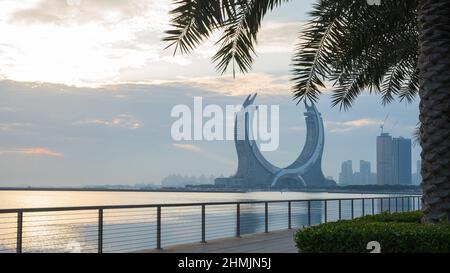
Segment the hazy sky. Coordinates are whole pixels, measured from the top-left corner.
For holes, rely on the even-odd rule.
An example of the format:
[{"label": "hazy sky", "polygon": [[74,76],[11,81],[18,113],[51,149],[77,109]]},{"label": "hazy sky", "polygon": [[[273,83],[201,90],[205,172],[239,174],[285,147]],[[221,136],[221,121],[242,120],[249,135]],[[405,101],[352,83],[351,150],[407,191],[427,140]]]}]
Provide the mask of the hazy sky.
[{"label": "hazy sky", "polygon": [[[281,141],[278,151],[263,153],[273,163],[281,166],[290,164],[300,153],[305,137],[303,106],[296,106],[291,98],[289,76],[291,55],[304,21],[313,1],[293,1],[266,18],[259,36],[258,57],[251,73],[233,80],[229,73],[222,76],[216,74],[210,60],[215,49],[214,42],[207,42],[189,56],[172,56],[172,51],[164,50],[163,31],[167,29],[171,2],[167,0],[0,0],[0,124],[0,186],[31,185],[60,185],[148,183],[157,182],[167,174],[200,175],[231,175],[237,166],[233,141],[202,141],[175,143],[170,136],[170,126],[176,120],[169,116],[173,106],[179,104],[193,105],[193,96],[203,96],[205,103],[224,104],[240,104],[248,93],[258,91],[257,104],[280,104],[281,119],[280,124]],[[354,160],[354,168],[358,169],[358,159],[370,160],[375,170],[375,139],[381,122],[389,112],[386,130],[397,136],[410,137],[418,119],[418,104],[395,103],[387,107],[381,106],[379,96],[366,94],[360,97],[354,107],[346,113],[330,107],[329,93],[324,93],[318,106],[325,120],[326,140],[323,167],[325,174],[337,178],[341,161],[349,159]],[[413,167],[419,153],[418,148],[413,148]]]}]

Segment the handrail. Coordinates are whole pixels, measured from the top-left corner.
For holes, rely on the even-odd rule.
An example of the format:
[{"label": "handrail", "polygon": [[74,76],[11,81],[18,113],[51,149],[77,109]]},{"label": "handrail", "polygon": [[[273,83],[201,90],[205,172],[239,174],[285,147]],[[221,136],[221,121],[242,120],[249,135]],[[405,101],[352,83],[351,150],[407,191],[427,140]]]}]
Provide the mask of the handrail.
[{"label": "handrail", "polygon": [[[274,200],[265,200],[243,201],[212,202],[177,203],[161,204],[147,204],[125,205],[114,205],[92,206],[84,206],[62,207],[49,207],[27,208],[0,209],[0,213],[5,214],[9,213],[26,212],[44,212],[67,211],[92,210],[107,209],[125,209],[146,208],[169,207],[205,206],[218,205],[254,204],[275,203],[302,202],[308,201],[312,202],[325,201],[344,201],[359,200],[384,199],[397,198],[394,196],[390,197],[378,197],[334,198],[326,198],[304,199],[296,199]],[[419,197],[422,195],[401,195],[401,197]]]},{"label": "handrail", "polygon": [[[156,249],[161,249],[167,243],[163,241],[163,232],[170,231],[171,227],[164,226],[164,231],[162,226],[163,216],[170,216],[170,212],[165,211],[162,214],[162,209],[167,207],[176,208],[188,207],[193,208],[197,207],[202,209],[197,212],[200,217],[198,224],[200,228],[198,235],[200,235],[202,243],[206,243],[208,236],[206,232],[208,228],[206,211],[211,206],[219,206],[234,205],[235,209],[222,208],[219,210],[230,212],[231,218],[227,220],[228,225],[234,226],[235,236],[240,238],[241,234],[246,234],[244,229],[246,224],[249,224],[245,221],[245,208],[241,205],[250,204],[263,204],[262,219],[263,229],[267,234],[271,229],[272,222],[276,223],[277,216],[270,216],[269,212],[271,207],[270,204],[285,204],[288,206],[281,208],[287,212],[287,218],[283,220],[282,225],[289,229],[293,228],[293,203],[303,203],[304,215],[304,223],[308,226],[314,225],[317,221],[313,219],[313,210],[316,210],[312,204],[314,202],[322,202],[324,206],[319,209],[323,212],[324,219],[320,218],[320,223],[326,223],[329,219],[328,211],[330,207],[329,202],[335,201],[339,203],[334,206],[338,208],[333,221],[343,219],[343,201],[351,201],[350,208],[350,219],[357,217],[366,215],[366,200],[372,201],[369,206],[372,211],[372,215],[375,214],[375,205],[379,206],[378,212],[388,211],[391,212],[393,207],[396,211],[408,211],[415,210],[420,208],[420,195],[406,195],[377,196],[369,197],[341,198],[288,199],[284,200],[256,200],[248,201],[244,200],[223,202],[172,203],[164,204],[109,205],[99,206],[50,207],[42,208],[24,208],[0,209],[0,214],[15,214],[16,221],[2,222],[5,224],[16,223],[15,227],[9,227],[16,229],[15,244],[17,253],[21,253],[23,250],[24,239],[30,239],[29,235],[24,234],[24,223],[32,223],[33,221],[26,221],[24,213],[45,212],[70,211],[95,211],[97,218],[93,218],[96,229],[96,236],[97,252],[102,253],[109,244],[104,241],[111,237],[104,237],[106,231],[111,222],[105,222],[104,213],[107,210],[129,209],[152,208],[156,209],[156,218],[153,220],[156,227],[155,234],[150,229],[146,234],[152,233],[156,242]],[[111,245],[118,244],[118,246],[131,248],[134,239],[129,238],[126,240],[122,240],[110,242]],[[126,236],[117,236],[121,239],[132,236],[127,234]],[[387,209],[382,205],[387,200]],[[139,230],[135,230],[135,236],[139,235]],[[355,212],[357,203],[359,213]],[[391,200],[396,201],[392,207]],[[405,199],[407,199],[407,204],[405,207]],[[27,214],[26,217],[34,217]],[[354,201],[361,201],[360,204]],[[378,199],[378,204],[374,203]],[[298,222],[296,227],[300,227]],[[3,230],[8,229],[3,226]]]}]

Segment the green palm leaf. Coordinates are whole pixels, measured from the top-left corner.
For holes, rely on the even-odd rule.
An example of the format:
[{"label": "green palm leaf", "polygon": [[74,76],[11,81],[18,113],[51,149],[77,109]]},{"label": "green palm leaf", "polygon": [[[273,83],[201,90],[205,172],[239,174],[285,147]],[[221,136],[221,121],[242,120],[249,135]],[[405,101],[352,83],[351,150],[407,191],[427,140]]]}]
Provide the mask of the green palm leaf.
[{"label": "green palm leaf", "polygon": [[[317,101],[321,92],[329,83],[333,86],[332,105],[345,110],[349,108],[359,95],[364,91],[379,93],[383,104],[390,103],[397,97],[410,103],[417,94],[418,82],[417,60],[418,56],[418,36],[416,16],[417,0],[384,0],[382,6],[369,6],[365,1],[343,0],[318,0],[310,13],[311,19],[306,25],[299,38],[301,42],[296,47],[292,61],[292,75],[294,99],[299,102],[304,100]],[[169,42],[168,47],[174,47],[174,52],[189,53],[216,31],[222,32],[220,38],[216,43],[220,47],[212,59],[218,72],[223,74],[231,67],[234,76],[237,69],[242,73],[247,73],[251,68],[256,54],[257,36],[266,13],[289,0],[177,0],[175,8],[171,11],[172,19],[172,29],[166,32],[165,41]]]}]

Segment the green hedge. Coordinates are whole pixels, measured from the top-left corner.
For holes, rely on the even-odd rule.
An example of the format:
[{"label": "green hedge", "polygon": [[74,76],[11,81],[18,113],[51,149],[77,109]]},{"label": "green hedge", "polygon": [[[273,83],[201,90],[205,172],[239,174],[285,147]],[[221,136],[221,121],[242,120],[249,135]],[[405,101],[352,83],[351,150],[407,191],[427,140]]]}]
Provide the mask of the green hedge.
[{"label": "green hedge", "polygon": [[359,222],[359,221],[368,222],[392,222],[413,223],[421,223],[421,220],[424,214],[420,211],[415,211],[413,212],[408,212],[394,213],[384,212],[380,214],[372,215],[370,215],[355,219],[354,221]]},{"label": "green hedge", "polygon": [[296,245],[300,252],[345,253],[365,253],[370,252],[366,248],[368,242],[373,241],[379,242],[381,246],[381,252],[386,253],[437,253],[442,252],[446,253],[450,252],[450,225],[446,224],[428,225],[420,223],[421,213],[416,212],[412,213],[400,213],[388,214],[384,213],[376,216],[368,216],[350,221],[341,221],[323,224],[299,230],[295,235]]}]

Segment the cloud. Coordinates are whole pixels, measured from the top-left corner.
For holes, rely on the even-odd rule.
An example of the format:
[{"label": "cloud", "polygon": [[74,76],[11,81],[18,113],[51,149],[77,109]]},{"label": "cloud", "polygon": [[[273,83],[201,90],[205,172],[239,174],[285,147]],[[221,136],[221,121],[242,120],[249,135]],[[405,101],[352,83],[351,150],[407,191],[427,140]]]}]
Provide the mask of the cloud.
[{"label": "cloud", "polygon": [[234,165],[234,162],[210,152],[198,146],[193,144],[177,143],[172,143],[172,147],[173,147],[177,149],[189,151],[197,154],[201,155],[206,158],[212,160],[225,164],[230,165]]},{"label": "cloud", "polygon": [[30,123],[0,123],[0,131],[7,132],[14,131],[25,128],[28,128],[32,126]]},{"label": "cloud", "polygon": [[290,127],[287,128],[288,131],[299,132],[304,132],[306,131],[306,127],[294,126]]},{"label": "cloud", "polygon": [[291,87],[291,83],[289,81],[289,76],[280,76],[264,73],[250,73],[245,75],[234,78],[232,75],[204,77],[181,77],[177,80],[169,81],[162,81],[159,83],[166,85],[178,85],[204,89],[205,90],[231,96],[236,96],[247,95],[256,92],[263,95],[276,95],[288,93]]},{"label": "cloud", "polygon": [[[141,82],[135,82],[115,84],[108,84],[91,87],[81,87],[62,84],[34,82],[26,82],[6,80],[0,80],[0,86],[5,86],[14,92],[21,89],[30,89],[43,90],[60,94],[89,94],[114,93],[114,97],[120,99],[129,98],[128,94],[133,90],[138,90],[145,92],[152,90],[158,90],[162,88],[168,88],[182,90],[189,88],[200,90],[203,92],[227,96],[245,96],[251,93],[258,92],[259,96],[268,96],[291,95],[292,82],[289,81],[290,75],[278,75],[266,73],[251,73],[244,75],[239,75],[234,79],[231,75],[217,76],[189,77],[178,77],[173,80],[152,80]],[[101,123],[106,120],[92,119],[77,121],[76,124],[84,124]],[[118,117],[125,117],[128,115],[119,115]]]},{"label": "cloud", "polygon": [[75,122],[74,125],[95,125],[107,127],[114,128],[128,129],[133,130],[141,128],[143,125],[143,123],[136,119],[132,116],[130,115],[122,114],[115,117],[110,120],[94,119],[88,119],[80,121]]},{"label": "cloud", "polygon": [[379,120],[369,119],[356,119],[358,120],[354,120],[343,122],[342,121],[342,125],[352,127],[359,127],[372,125],[376,125],[380,124],[380,122]]},{"label": "cloud", "polygon": [[[68,5],[65,0],[31,0],[6,3],[0,0],[0,26],[4,42],[0,43],[0,78],[22,81],[34,81],[67,84],[81,86],[97,86],[103,84],[122,82],[122,75],[128,75],[129,71],[141,71],[156,64],[186,65],[189,61],[181,58],[172,59],[164,58],[164,44],[161,40],[164,30],[168,28],[170,1],[158,0],[81,0],[80,5]],[[140,74],[139,80],[150,77],[148,73],[144,75]]]},{"label": "cloud", "polygon": [[[255,89],[255,85],[264,92],[271,93],[273,88],[282,89],[291,88],[278,82],[270,82],[269,88],[265,88],[266,80],[257,85],[259,78],[251,75],[242,76],[235,81],[231,81],[231,75],[220,77],[213,71],[209,58],[218,50],[214,45],[215,39],[220,37],[220,33],[216,33],[190,55],[172,57],[172,50],[163,50],[167,44],[160,39],[165,36],[164,31],[170,27],[170,19],[169,10],[173,7],[170,0],[29,0],[27,1],[12,1],[6,4],[0,0],[0,25],[4,42],[0,44],[0,78],[18,81],[34,81],[93,87],[110,84],[131,83],[172,79],[177,75],[182,75],[187,79],[201,75],[211,75],[210,78],[220,78],[220,82],[223,86],[219,91],[231,94],[242,94]],[[257,59],[269,60],[275,58],[282,60],[260,71],[268,72],[275,71],[288,71],[288,63],[294,47],[298,40],[298,33],[303,27],[303,21],[280,22],[273,20],[265,21],[258,36],[257,52],[261,55],[268,54],[285,54],[286,58],[258,56]],[[217,84],[209,83],[207,78],[197,79],[199,84],[218,90]],[[244,91],[236,91],[239,84]]]},{"label": "cloud", "polygon": [[305,22],[300,21],[288,22],[267,21],[262,25],[260,33],[258,35],[258,44],[256,48],[258,53],[285,53],[292,54],[296,46],[300,41],[299,39],[300,33],[305,27]]},{"label": "cloud", "polygon": [[35,23],[61,25],[71,23],[84,23],[99,22],[118,21],[144,15],[151,5],[161,4],[165,2],[156,0],[151,1],[131,0],[45,0],[41,0],[31,5],[18,9],[9,17],[10,22],[30,24]]},{"label": "cloud", "polygon": [[7,112],[11,113],[19,111],[18,109],[11,107],[0,107],[0,112]]},{"label": "cloud", "polygon": [[364,119],[360,119],[345,121],[325,121],[324,127],[325,126],[328,130],[329,132],[334,133],[342,133],[351,131],[357,128],[372,126],[377,127],[383,122],[380,120],[376,119],[362,118]]},{"label": "cloud", "polygon": [[172,143],[172,146],[179,149],[186,150],[194,152],[201,153],[205,151],[201,149],[201,148],[197,146],[192,144],[188,144]]},{"label": "cloud", "polygon": [[10,149],[6,149],[0,150],[0,155],[7,154],[29,155],[45,156],[56,157],[61,157],[65,155],[62,153],[53,151],[49,149],[41,147],[33,147],[31,148],[24,148]]}]

